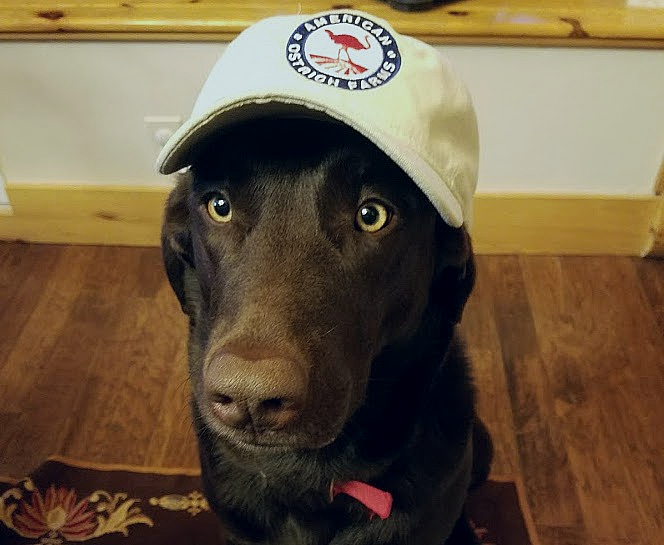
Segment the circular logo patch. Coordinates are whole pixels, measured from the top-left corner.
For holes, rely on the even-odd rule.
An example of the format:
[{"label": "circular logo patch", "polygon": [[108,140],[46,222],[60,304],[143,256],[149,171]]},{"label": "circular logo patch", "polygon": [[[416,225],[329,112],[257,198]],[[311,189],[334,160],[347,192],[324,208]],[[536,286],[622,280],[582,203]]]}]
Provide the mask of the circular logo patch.
[{"label": "circular logo patch", "polygon": [[348,13],[333,13],[311,19],[300,25],[289,38],[286,53],[288,62],[294,70],[311,81],[348,90],[368,90],[384,85],[392,79],[400,69],[401,57],[395,40],[389,31],[370,19],[356,14]]}]

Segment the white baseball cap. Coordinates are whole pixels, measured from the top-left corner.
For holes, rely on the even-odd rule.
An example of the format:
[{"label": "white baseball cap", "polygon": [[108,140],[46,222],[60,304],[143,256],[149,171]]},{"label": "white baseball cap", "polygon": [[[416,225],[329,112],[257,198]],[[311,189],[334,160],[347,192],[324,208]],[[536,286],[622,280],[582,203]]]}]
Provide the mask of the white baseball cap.
[{"label": "white baseball cap", "polygon": [[446,61],[433,47],[413,38],[397,34],[387,22],[360,11],[345,10],[309,15],[281,16],[265,19],[248,28],[230,43],[208,76],[189,118],[166,143],[156,162],[161,173],[169,174],[190,165],[200,142],[223,127],[258,117],[303,115],[330,118],[346,124],[371,141],[404,170],[427,196],[447,223],[455,228],[470,223],[478,168],[478,136],[475,114],[468,91]]}]

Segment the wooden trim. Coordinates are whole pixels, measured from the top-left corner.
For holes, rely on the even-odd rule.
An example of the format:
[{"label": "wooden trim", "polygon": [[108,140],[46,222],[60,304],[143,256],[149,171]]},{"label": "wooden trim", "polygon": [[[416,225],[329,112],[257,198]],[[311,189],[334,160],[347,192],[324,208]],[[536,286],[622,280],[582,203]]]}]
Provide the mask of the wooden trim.
[{"label": "wooden trim", "polygon": [[[481,254],[505,254],[514,253],[576,255],[608,254],[613,255],[644,255],[653,247],[654,235],[651,227],[662,220],[658,216],[664,197],[656,196],[631,197],[617,196],[479,194],[475,200],[475,220],[472,231],[476,251]],[[146,246],[158,245],[163,206],[170,186],[109,186],[22,184],[8,184],[6,189],[12,205],[13,215],[0,216],[0,239],[51,243],[102,244]]]},{"label": "wooden trim", "polygon": [[[660,9],[632,8],[622,0],[587,0],[578,5],[552,0],[509,0],[476,0],[453,5],[444,3],[428,12],[401,12],[378,0],[355,0],[351,6],[389,21],[397,31],[437,43],[452,43],[448,39],[468,40],[475,44],[492,43],[496,40],[512,40],[522,45],[553,45],[584,46],[596,40],[605,47],[635,47],[664,47],[664,12]],[[193,40],[206,40],[210,36],[232,38],[258,20],[272,15],[294,13],[315,13],[328,10],[335,4],[327,0],[307,0],[285,3],[281,0],[246,1],[212,0],[193,2],[178,0],[127,0],[98,0],[94,2],[59,2],[52,0],[35,0],[18,4],[15,0],[0,0],[0,34],[6,39],[82,39],[168,39],[171,34]]]},{"label": "wooden trim", "polygon": [[664,159],[663,157],[655,182],[655,194],[659,196],[660,203],[658,209],[653,216],[651,227],[653,241],[651,246],[646,254],[649,257],[664,257]]},{"label": "wooden trim", "polygon": [[38,184],[7,184],[6,189],[12,208],[13,214],[9,216],[0,216],[0,238],[52,243],[95,244],[150,246],[157,244],[162,210],[169,188],[165,186],[144,186],[138,187],[118,186],[57,185]]},{"label": "wooden trim", "polygon": [[475,223],[472,232],[478,254],[506,254],[515,253],[569,255],[644,255],[652,245],[651,221],[656,212],[659,198],[655,196],[633,197],[629,196],[577,195],[518,195],[482,194],[475,198]]},{"label": "wooden trim", "polygon": [[652,234],[653,240],[651,245],[646,254],[649,257],[664,257],[664,196],[659,196],[659,205],[658,209],[654,215],[652,223]]},{"label": "wooden trim", "polygon": [[[614,38],[584,38],[512,36],[480,35],[467,36],[459,35],[438,35],[432,34],[416,36],[422,40],[433,45],[524,47],[556,47],[600,49],[604,48],[623,49],[648,49],[659,50],[664,49],[664,39]],[[236,32],[211,32],[201,33],[172,31],[168,32],[63,32],[59,33],[31,32],[18,33],[0,32],[0,43],[7,41],[67,41],[78,42],[82,41],[157,42],[203,42],[228,43],[238,36]]]}]

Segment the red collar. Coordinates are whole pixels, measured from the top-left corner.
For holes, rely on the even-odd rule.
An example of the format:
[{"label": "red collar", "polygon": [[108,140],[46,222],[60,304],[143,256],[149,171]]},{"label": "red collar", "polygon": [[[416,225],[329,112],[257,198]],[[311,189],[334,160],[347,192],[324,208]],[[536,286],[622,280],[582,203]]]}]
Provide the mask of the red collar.
[{"label": "red collar", "polygon": [[332,481],[331,486],[331,498],[333,498],[338,494],[342,493],[352,497],[367,507],[370,512],[370,518],[377,514],[383,520],[388,518],[391,512],[393,500],[392,495],[388,492],[383,491],[365,483],[357,481],[336,482]]}]

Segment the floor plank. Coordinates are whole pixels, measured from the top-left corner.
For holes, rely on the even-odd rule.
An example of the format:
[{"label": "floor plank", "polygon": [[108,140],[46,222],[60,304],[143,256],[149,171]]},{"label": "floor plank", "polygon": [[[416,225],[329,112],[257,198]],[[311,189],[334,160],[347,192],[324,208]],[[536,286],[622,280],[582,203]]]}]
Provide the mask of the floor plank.
[{"label": "floor plank", "polygon": [[502,360],[506,377],[508,393],[511,401],[521,469],[533,514],[538,523],[576,527],[581,524],[578,499],[573,476],[561,433],[553,414],[553,401],[551,387],[543,371],[544,362],[540,350],[520,260],[518,256],[501,256],[486,260],[487,277],[480,278],[491,286],[493,297],[493,312],[498,328]]},{"label": "floor plank", "polygon": [[[22,244],[15,244],[11,250],[4,251],[0,256],[2,263],[0,267],[0,332],[9,339],[16,338],[30,316],[42,292],[47,286],[55,260],[60,248],[56,247]],[[11,344],[4,343],[0,345],[0,370],[1,372],[9,352],[12,348]]]},{"label": "floor plank", "polygon": [[[474,366],[479,411],[497,443],[493,474],[515,476],[523,481],[541,545],[648,545],[658,542],[664,532],[664,437],[659,431],[664,418],[664,262],[610,257],[566,257],[478,256],[478,284],[465,310],[462,328]],[[22,475],[50,454],[63,454],[92,461],[190,467],[198,463],[189,413],[185,320],[163,274],[158,249],[58,246],[0,243],[0,474]]]},{"label": "floor plank", "polygon": [[[522,258],[543,366],[543,378],[548,381],[553,400],[552,423],[562,431],[564,448],[571,465],[588,541],[594,543],[652,543],[656,541],[654,532],[661,531],[661,494],[656,494],[644,502],[640,492],[647,482],[658,483],[648,466],[661,460],[664,444],[653,432],[664,417],[663,406],[656,400],[663,389],[661,381],[662,333],[658,328],[651,310],[638,289],[638,278],[632,262],[624,258],[573,258],[561,259],[543,258]],[[634,536],[634,528],[640,528],[641,537]]]},{"label": "floor plank", "polygon": [[662,267],[662,260],[648,260],[634,259],[634,263],[641,281],[641,288],[653,312],[660,331],[664,331],[664,267]]},{"label": "floor plank", "polygon": [[473,364],[473,373],[478,389],[478,410],[489,427],[494,437],[500,437],[500,441],[494,441],[495,454],[493,464],[493,473],[501,475],[518,475],[520,465],[511,402],[507,387],[507,383],[502,361],[499,335],[493,313],[492,291],[488,283],[484,280],[487,276],[486,259],[479,258],[477,263],[478,281],[474,291],[464,310],[462,328],[468,352]]}]

